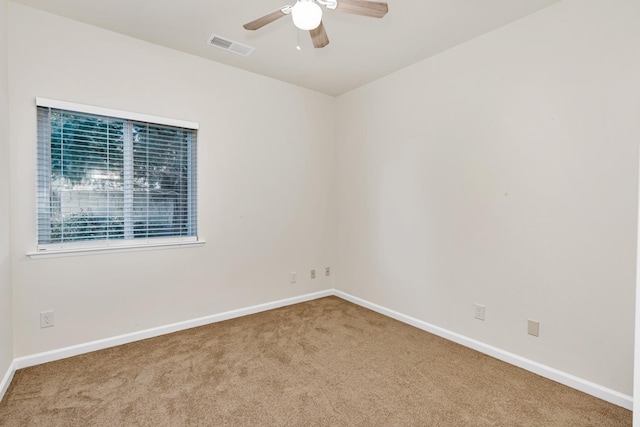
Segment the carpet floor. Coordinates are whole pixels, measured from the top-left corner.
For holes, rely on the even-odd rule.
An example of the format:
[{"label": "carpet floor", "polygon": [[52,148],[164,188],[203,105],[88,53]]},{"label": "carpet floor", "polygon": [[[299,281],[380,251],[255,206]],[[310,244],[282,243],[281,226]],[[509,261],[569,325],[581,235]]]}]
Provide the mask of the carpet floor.
[{"label": "carpet floor", "polygon": [[24,369],[18,370],[0,406],[0,426],[433,426],[632,426],[632,415],[629,411],[335,297],[328,297],[308,302],[179,332]]}]

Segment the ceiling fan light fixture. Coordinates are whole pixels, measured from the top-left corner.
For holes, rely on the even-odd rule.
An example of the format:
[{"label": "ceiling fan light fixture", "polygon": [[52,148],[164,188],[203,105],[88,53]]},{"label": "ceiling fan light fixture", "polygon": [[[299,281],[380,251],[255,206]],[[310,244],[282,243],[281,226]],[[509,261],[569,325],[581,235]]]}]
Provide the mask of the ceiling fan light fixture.
[{"label": "ceiling fan light fixture", "polygon": [[298,0],[292,8],[291,13],[293,21],[295,26],[302,30],[312,30],[316,28],[320,25],[322,18],[322,8],[312,0]]}]

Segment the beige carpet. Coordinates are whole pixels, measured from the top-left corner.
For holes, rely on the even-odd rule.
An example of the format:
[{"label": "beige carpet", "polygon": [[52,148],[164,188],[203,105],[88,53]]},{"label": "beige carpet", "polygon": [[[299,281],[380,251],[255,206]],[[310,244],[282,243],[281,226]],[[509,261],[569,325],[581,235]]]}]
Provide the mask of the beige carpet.
[{"label": "beige carpet", "polygon": [[266,426],[631,426],[631,412],[357,306],[334,296],[310,302],[163,336],[18,371],[0,406],[0,426]]}]

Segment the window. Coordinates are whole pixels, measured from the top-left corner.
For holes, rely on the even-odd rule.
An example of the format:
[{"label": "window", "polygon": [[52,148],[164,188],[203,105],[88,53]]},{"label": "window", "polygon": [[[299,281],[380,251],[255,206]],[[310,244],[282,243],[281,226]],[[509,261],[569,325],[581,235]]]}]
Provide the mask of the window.
[{"label": "window", "polygon": [[197,124],[115,111],[38,98],[38,191],[37,216],[38,252],[47,251],[169,244],[197,241],[196,180],[196,136]]}]

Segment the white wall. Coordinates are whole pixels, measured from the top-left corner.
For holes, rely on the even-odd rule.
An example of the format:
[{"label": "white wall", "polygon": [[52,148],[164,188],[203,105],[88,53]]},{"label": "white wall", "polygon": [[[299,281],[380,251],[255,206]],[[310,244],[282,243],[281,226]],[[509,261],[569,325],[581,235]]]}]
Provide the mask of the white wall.
[{"label": "white wall", "polygon": [[9,194],[9,141],[8,128],[9,114],[7,98],[7,6],[6,0],[0,0],[0,382],[7,372],[13,360],[13,334],[11,273],[10,252]]},{"label": "white wall", "polygon": [[[15,312],[15,354],[22,356],[281,299],[333,287],[329,278],[308,279],[309,268],[331,266],[335,222],[330,202],[335,150],[331,97],[28,8],[9,3],[9,96],[11,111],[12,242]],[[207,242],[205,247],[30,260],[26,253],[35,249],[36,96],[199,122],[199,233]],[[39,311],[55,309],[55,328],[39,329]],[[298,284],[289,284],[289,271],[298,271]]]},{"label": "white wall", "polygon": [[[631,396],[633,371],[635,259],[640,122],[640,4],[637,0],[568,0],[339,97],[338,159],[339,289],[362,298]],[[541,321],[539,339],[526,334],[528,318]],[[486,321],[473,320],[473,303],[486,304]]]}]

